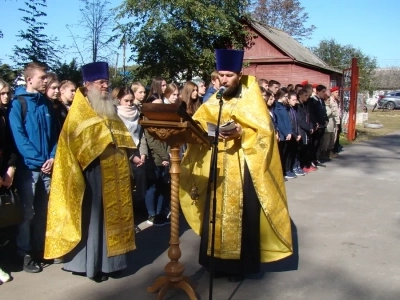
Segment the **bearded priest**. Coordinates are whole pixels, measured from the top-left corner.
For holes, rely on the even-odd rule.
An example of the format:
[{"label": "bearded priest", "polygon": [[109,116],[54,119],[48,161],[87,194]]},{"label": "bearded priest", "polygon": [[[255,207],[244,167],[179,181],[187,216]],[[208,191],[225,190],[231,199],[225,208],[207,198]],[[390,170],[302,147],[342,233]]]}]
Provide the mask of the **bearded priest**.
[{"label": "bearded priest", "polygon": [[[246,273],[256,273],[260,271],[260,263],[277,261],[293,254],[291,230],[291,226],[285,189],[274,127],[255,77],[241,75],[244,51],[219,48],[216,52],[216,65],[221,86],[226,88],[222,95],[223,104],[221,118],[221,124],[233,121],[236,128],[220,133],[218,145],[215,235],[215,255],[214,265],[215,276],[227,276],[230,281],[238,281],[243,279]],[[190,145],[182,160],[180,184],[180,199],[183,212],[189,224],[195,232],[201,236],[199,263],[207,269],[210,268],[211,227],[209,219],[212,211],[212,201],[206,199],[208,178],[210,170],[211,151],[206,147],[197,145]],[[219,100],[216,93],[196,111],[193,117],[206,131],[208,127],[206,123],[217,124],[219,108]],[[192,201],[190,191],[196,186],[200,196],[197,201]]]},{"label": "bearded priest", "polygon": [[50,259],[63,257],[65,270],[84,275],[95,281],[103,281],[108,279],[109,274],[127,268],[126,253],[135,249],[135,243],[129,160],[127,151],[136,147],[129,132],[117,114],[109,92],[109,83],[108,64],[104,62],[96,62],[82,66],[84,87],[78,89],[60,135],[58,148],[56,153],[49,201],[45,250],[45,258]]}]

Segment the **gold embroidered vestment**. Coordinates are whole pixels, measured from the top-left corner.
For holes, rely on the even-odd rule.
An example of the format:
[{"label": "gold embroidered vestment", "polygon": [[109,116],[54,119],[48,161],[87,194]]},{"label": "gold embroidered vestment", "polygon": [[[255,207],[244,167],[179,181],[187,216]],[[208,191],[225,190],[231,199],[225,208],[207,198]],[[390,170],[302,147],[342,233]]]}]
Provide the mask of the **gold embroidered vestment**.
[{"label": "gold embroidered vestment", "polygon": [[[260,242],[261,262],[267,262],[279,260],[292,254],[292,246],[291,227],[284,182],[277,143],[272,122],[259,88],[254,76],[242,76],[242,94],[240,98],[224,99],[221,118],[221,124],[233,120],[243,127],[242,138],[225,142],[221,138],[218,146],[217,179],[216,235],[215,244],[215,256],[224,259],[240,259],[242,228],[243,188],[244,164],[247,164],[261,207],[260,218]],[[180,183],[180,199],[183,212],[189,224],[197,234],[201,233],[204,211],[211,156],[211,151],[206,147],[198,145],[190,145],[182,161]],[[203,128],[207,128],[207,121],[216,125],[218,116],[219,102],[214,95],[198,109],[193,118],[200,123]],[[200,197],[196,205],[192,205],[190,193],[193,183],[198,187]]]},{"label": "gold embroidered vestment", "polygon": [[61,257],[74,249],[81,239],[82,203],[86,187],[83,172],[87,166],[98,157],[100,161],[102,182],[102,192],[107,250],[107,256],[119,255],[135,249],[133,214],[130,178],[130,169],[129,160],[126,153],[126,148],[136,148],[130,134],[122,121],[102,118],[93,110],[81,90],[78,89],[60,135],[54,163],[49,201],[45,246],[45,258],[49,259]]}]

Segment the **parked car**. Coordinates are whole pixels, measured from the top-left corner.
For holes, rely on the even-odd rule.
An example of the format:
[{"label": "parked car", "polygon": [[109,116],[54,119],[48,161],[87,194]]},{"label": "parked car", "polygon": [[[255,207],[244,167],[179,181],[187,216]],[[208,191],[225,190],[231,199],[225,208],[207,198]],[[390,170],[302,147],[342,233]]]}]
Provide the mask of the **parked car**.
[{"label": "parked car", "polygon": [[381,96],[380,97],[378,101],[378,108],[385,108],[389,110],[394,110],[392,109],[400,108],[400,90],[395,91],[389,92]]}]

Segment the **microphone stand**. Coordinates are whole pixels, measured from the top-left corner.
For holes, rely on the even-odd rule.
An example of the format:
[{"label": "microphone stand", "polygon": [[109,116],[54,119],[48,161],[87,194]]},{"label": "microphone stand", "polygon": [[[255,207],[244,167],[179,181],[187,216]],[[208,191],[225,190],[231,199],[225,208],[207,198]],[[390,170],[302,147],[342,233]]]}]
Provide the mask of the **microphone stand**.
[{"label": "microphone stand", "polygon": [[212,156],[210,168],[210,174],[207,189],[207,201],[209,201],[211,197],[211,183],[213,183],[212,215],[209,218],[212,228],[211,233],[211,246],[210,269],[209,294],[209,300],[212,300],[213,296],[213,282],[215,270],[215,260],[214,256],[215,250],[215,225],[216,211],[216,207],[217,173],[217,167],[218,147],[219,129],[220,125],[223,102],[222,97],[223,90],[220,90],[216,96],[219,101],[219,112],[218,117],[217,126],[215,130],[215,135],[212,148]]}]

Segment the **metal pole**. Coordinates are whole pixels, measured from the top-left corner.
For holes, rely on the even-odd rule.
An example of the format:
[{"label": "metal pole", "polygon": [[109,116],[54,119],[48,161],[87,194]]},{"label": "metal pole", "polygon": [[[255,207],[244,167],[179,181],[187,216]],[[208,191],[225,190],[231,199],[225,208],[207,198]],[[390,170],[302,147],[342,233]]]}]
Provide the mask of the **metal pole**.
[{"label": "metal pole", "polygon": [[126,69],[126,39],[124,34],[123,41],[123,77],[125,83]]},{"label": "metal pole", "polygon": [[119,53],[117,51],[116,55],[117,54],[115,67],[114,78],[117,76],[117,72],[118,64]]}]

